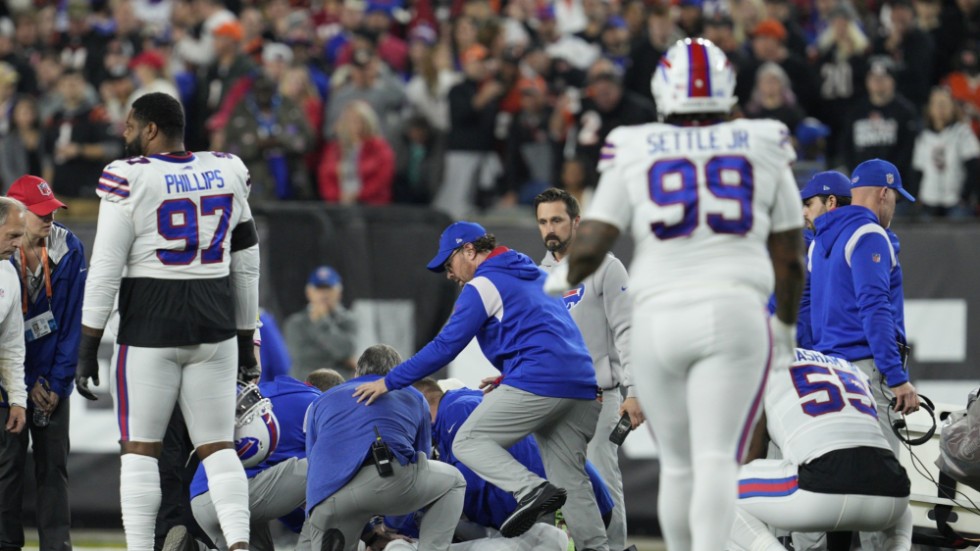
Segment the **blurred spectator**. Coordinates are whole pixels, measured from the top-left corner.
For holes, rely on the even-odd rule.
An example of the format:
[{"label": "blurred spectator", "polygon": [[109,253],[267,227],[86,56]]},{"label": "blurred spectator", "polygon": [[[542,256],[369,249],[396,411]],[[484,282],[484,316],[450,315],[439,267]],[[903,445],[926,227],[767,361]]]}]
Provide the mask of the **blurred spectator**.
[{"label": "blurred spectator", "polygon": [[968,125],[961,120],[949,91],[941,88],[934,88],[925,111],[925,125],[916,139],[912,163],[914,177],[921,180],[917,197],[927,213],[935,216],[960,215],[970,211],[966,207],[980,184],[980,144]]},{"label": "blurred spectator", "polygon": [[632,60],[629,56],[631,47],[630,35],[625,20],[618,16],[611,16],[608,20],[601,34],[601,43],[602,55],[606,58],[614,62],[621,72],[631,65]]},{"label": "blurred spectator", "polygon": [[962,50],[958,55],[956,70],[947,76],[943,84],[950,89],[953,98],[957,101],[968,118],[975,134],[980,136],[980,56],[975,48],[971,46]]},{"label": "blurred spectator", "polygon": [[142,23],[150,25],[166,25],[170,23],[173,6],[174,2],[169,1],[151,0],[132,0],[135,15]]},{"label": "blurred spectator", "polygon": [[0,188],[4,193],[16,179],[25,174],[43,175],[51,173],[50,161],[46,156],[43,137],[40,127],[40,121],[35,100],[28,95],[18,98],[13,108],[10,132],[0,136]]},{"label": "blurred spectator", "polygon": [[607,0],[581,0],[586,17],[586,24],[583,30],[579,31],[574,35],[580,38],[591,44],[599,45],[602,33],[612,12],[610,4]]},{"label": "blurred spectator", "polygon": [[494,129],[501,98],[507,91],[504,85],[493,76],[493,61],[488,58],[489,52],[483,45],[476,44],[468,48],[461,57],[465,79],[449,91],[450,128],[447,140],[444,178],[433,202],[435,207],[458,219],[469,213],[474,205],[474,194],[478,191],[486,195],[493,189],[502,171],[501,163],[495,151]]},{"label": "blurred spectator", "polygon": [[522,204],[530,204],[538,193],[551,186],[554,180],[556,147],[549,133],[549,122],[552,110],[548,107],[547,87],[542,78],[534,76],[522,78],[517,87],[521,95],[521,108],[512,121],[505,144],[504,167],[505,190]]},{"label": "blurred spectator", "polygon": [[[191,20],[186,28],[180,25],[175,25],[174,32],[175,47],[174,54],[187,63],[202,68],[209,67],[218,57],[215,44],[215,31],[224,24],[235,21],[235,15],[225,8],[222,0],[191,0],[189,3],[192,9],[190,14]],[[200,29],[196,34],[190,30],[200,24]],[[181,1],[174,4],[180,5]]]},{"label": "blurred spectator", "polygon": [[130,99],[134,91],[134,81],[128,70],[111,73],[99,86],[99,94],[102,105],[105,109],[107,118],[110,126],[109,132],[115,136],[122,136],[130,107]]},{"label": "blurred spectator", "polygon": [[854,11],[848,4],[842,3],[828,14],[830,24],[819,36],[816,43],[818,55],[815,62],[816,73],[820,75],[820,99],[819,108],[814,114],[831,128],[827,145],[829,158],[836,159],[839,155],[840,136],[845,130],[844,126],[849,108],[854,105],[856,99],[864,96],[864,77],[867,70],[866,54],[870,46],[868,39],[858,25]]},{"label": "blurred spectator", "polygon": [[[456,60],[461,62],[462,55],[472,46],[478,44],[478,29],[476,21],[468,17],[460,17],[453,22],[452,27],[452,40],[453,50]],[[459,68],[463,65],[460,63]]]},{"label": "blurred spectator", "polygon": [[314,144],[313,129],[309,126],[302,108],[291,100],[280,95],[275,82],[264,76],[257,79],[244,99],[236,106],[225,130],[226,150],[239,156],[247,166],[252,178],[251,200],[264,201],[280,199],[305,199],[313,196],[304,162],[304,156]]},{"label": "blurred spectator", "polygon": [[709,18],[704,21],[704,28],[703,37],[711,41],[723,51],[728,59],[735,69],[736,73],[747,63],[747,54],[741,43],[736,39],[734,31],[734,24],[731,17],[723,14]]},{"label": "blurred spectator", "polygon": [[590,202],[595,190],[587,185],[587,177],[588,171],[582,158],[572,158],[565,161],[562,166],[561,175],[561,187],[574,197],[579,203],[582,209],[585,209]]},{"label": "blurred spectator", "polygon": [[445,157],[445,135],[432,127],[427,119],[419,114],[411,117],[406,121],[401,147],[397,148],[396,173],[393,191],[393,199],[395,203],[428,204],[442,179]]},{"label": "blurred spectator", "polygon": [[673,23],[668,6],[656,5],[651,9],[646,21],[646,32],[634,42],[630,56],[631,62],[624,75],[624,85],[629,91],[653,101],[651,85],[652,78],[660,59],[669,47],[682,37],[681,33]]},{"label": "blurred spectator", "polygon": [[61,77],[57,87],[64,103],[47,123],[45,133],[45,150],[53,155],[54,170],[51,185],[56,194],[71,197],[95,198],[94,191],[103,167],[110,161],[119,158],[123,152],[121,140],[110,135],[109,119],[103,106],[93,106],[86,98],[86,80],[79,70],[69,69]]},{"label": "blurred spectator", "polygon": [[398,137],[400,119],[405,101],[404,83],[378,58],[370,37],[358,34],[354,39],[354,48],[351,63],[333,73],[333,88],[327,103],[323,131],[324,138],[331,139],[337,122],[349,103],[356,100],[366,101],[378,117],[382,132],[390,144]]},{"label": "blurred spectator", "polygon": [[554,9],[546,8],[539,11],[539,18],[538,35],[545,52],[557,63],[564,63],[583,71],[592,65],[599,57],[601,52],[598,45],[590,43],[576,35],[566,34],[561,33],[554,16]]},{"label": "blurred spectator", "polygon": [[6,134],[11,130],[12,124],[12,112],[17,99],[16,87],[19,80],[19,76],[15,68],[5,62],[0,62],[0,137]]},{"label": "blurred spectator", "polygon": [[647,23],[648,8],[643,0],[627,0],[623,3],[622,12],[622,16],[626,23],[628,31],[633,40],[637,41],[641,40],[644,35]]},{"label": "blurred spectator", "polygon": [[82,71],[85,81],[95,83],[100,82],[103,71],[103,58],[107,41],[105,36],[99,34],[92,29],[89,21],[90,11],[90,4],[85,0],[72,0],[67,3],[68,24],[65,31],[60,34],[57,47],[62,64],[65,68]]},{"label": "blurred spectator", "polygon": [[[206,118],[216,113],[227,95],[238,80],[252,72],[254,68],[254,64],[250,58],[241,51],[241,43],[244,35],[241,24],[233,20],[221,24],[213,30],[213,45],[215,57],[214,63],[209,66],[200,84],[199,100]],[[220,149],[220,145],[211,144],[216,149]]]},{"label": "blurred spectator", "polygon": [[557,22],[559,33],[566,35],[572,35],[581,31],[586,27],[588,21],[583,0],[569,0],[553,3],[554,17]]},{"label": "blurred spectator", "polygon": [[805,114],[797,104],[788,78],[784,70],[774,62],[767,62],[760,67],[756,73],[756,83],[750,100],[745,110],[747,117],[755,119],[774,119],[784,123],[791,132],[795,130],[798,124],[805,118]]},{"label": "blurred spectator", "polygon": [[283,74],[279,89],[280,94],[300,107],[314,135],[312,145],[305,157],[305,162],[308,174],[314,179],[319,165],[323,141],[319,130],[322,126],[324,111],[324,105],[310,79],[308,70],[303,67],[289,67]]},{"label": "blurred spectator", "polygon": [[766,19],[758,24],[753,31],[750,46],[750,58],[737,72],[736,94],[743,109],[751,98],[751,92],[755,82],[756,72],[760,66],[767,62],[773,62],[781,66],[788,76],[800,107],[807,113],[813,112],[818,94],[811,69],[804,60],[796,56],[786,48],[787,30],[778,20]]},{"label": "blurred spectator", "polygon": [[939,39],[935,43],[936,49],[934,58],[939,76],[944,75],[955,68],[955,61],[962,50],[967,47],[980,36],[980,3],[976,0],[955,0],[942,3],[940,18]]},{"label": "blurred spectator", "polygon": [[[56,92],[58,83],[64,70],[58,55],[48,51],[41,58],[37,68],[37,72],[39,91],[39,99],[38,108],[41,120],[45,121],[61,107],[61,98]],[[2,113],[0,113],[0,121],[2,121]]]},{"label": "blurred spectator", "polygon": [[448,98],[449,90],[460,81],[459,75],[452,70],[452,61],[448,50],[443,46],[438,44],[435,30],[426,25],[420,25],[411,30],[409,51],[413,72],[405,90],[410,113],[424,117],[432,129],[442,134],[449,130],[449,107]]},{"label": "blurred spectator", "polygon": [[703,25],[703,14],[704,0],[680,0],[677,18],[677,26],[686,36],[692,38],[701,36]]},{"label": "blurred spectator", "polygon": [[363,25],[365,2],[358,0],[341,2],[339,17],[334,34],[326,42],[324,49],[324,55],[328,64],[334,66],[338,65],[338,58],[341,51],[345,50],[352,37],[354,31]]},{"label": "blurred spectator", "polygon": [[[369,0],[366,6],[364,28],[373,35],[379,58],[387,64],[389,68],[398,73],[405,73],[408,68],[408,46],[405,41],[393,35],[389,31],[393,21],[392,16],[393,11],[396,7],[391,0]],[[353,52],[352,44],[348,43],[347,47],[341,50],[338,57],[338,65],[350,63]]]},{"label": "blurred spectator", "polygon": [[391,203],[395,164],[395,158],[392,149],[381,134],[377,116],[367,102],[356,100],[348,103],[337,124],[336,137],[328,142],[321,163],[318,178],[320,195],[327,203],[381,205]]},{"label": "blurred spectator", "polygon": [[[743,45],[749,41],[754,30],[766,18],[763,0],[731,0],[731,16],[733,21],[734,33],[736,40]],[[818,2],[822,1],[833,2],[836,0],[815,0]]]},{"label": "blurred spectator", "polygon": [[357,324],[353,314],[341,304],[343,289],[341,277],[331,266],[319,266],[310,274],[305,289],[308,305],[304,310],[290,315],[284,323],[283,331],[292,361],[291,376],[304,381],[311,372],[322,367],[334,369],[347,379],[353,376]]},{"label": "blurred spectator", "polygon": [[595,63],[589,70],[585,96],[581,101],[581,108],[575,113],[573,102],[566,95],[552,116],[551,127],[553,136],[565,136],[567,120],[562,114],[562,110],[575,114],[575,133],[570,139],[574,140],[576,155],[582,158],[588,168],[587,185],[594,187],[597,181],[596,167],[599,159],[599,154],[606,137],[614,129],[619,126],[640,124],[657,120],[653,102],[623,89],[620,73],[610,61],[604,59]]},{"label": "blurred spectator", "polygon": [[136,15],[136,12],[131,0],[117,0],[110,3],[112,22],[112,33],[115,38],[127,45],[131,52],[139,53],[142,40],[141,35],[142,25]]},{"label": "blurred spectator", "polygon": [[[26,10],[13,15],[14,27],[14,37],[13,50],[18,52],[22,59],[26,60],[32,68],[36,66],[44,50],[48,45],[42,42],[39,35],[38,12],[31,10]],[[0,29],[1,36],[4,29]],[[0,45],[0,51],[4,46]],[[0,43],[4,39],[0,38]]]},{"label": "blurred spectator", "polygon": [[766,17],[778,21],[783,25],[787,32],[786,45],[789,51],[796,56],[802,59],[806,59],[807,55],[807,42],[802,29],[796,20],[793,6],[790,0],[764,0]]},{"label": "blurred spectator", "polygon": [[106,44],[102,63],[98,79],[94,81],[87,81],[98,90],[101,84],[108,78],[117,78],[122,75],[128,73],[129,64],[134,54],[133,44],[113,39]]},{"label": "blurred spectator", "polygon": [[0,18],[0,61],[9,64],[19,76],[17,83],[17,91],[23,93],[36,94],[37,88],[34,70],[31,65],[30,60],[25,56],[26,52],[15,43],[15,27],[13,21],[8,18]]},{"label": "blurred spectator", "polygon": [[[868,96],[858,101],[849,112],[842,139],[842,156],[849,170],[853,170],[858,164],[868,159],[878,158],[893,162],[902,174],[908,174],[915,138],[918,131],[916,110],[907,99],[896,93],[891,59],[878,57],[871,60],[866,82]],[[914,195],[918,192],[911,184],[905,187]]]},{"label": "blurred spectator", "polygon": [[898,93],[907,98],[915,106],[922,106],[927,102],[930,88],[935,81],[933,58],[936,49],[929,34],[917,26],[916,15],[910,0],[893,0],[890,4],[889,16],[890,26],[886,35],[878,38],[874,45],[874,54],[889,56],[895,65],[894,76]]},{"label": "blurred spectator", "polygon": [[149,93],[158,92],[164,93],[180,100],[179,93],[175,85],[166,75],[166,60],[158,51],[148,50],[137,55],[130,61],[129,66],[133,73],[137,86],[130,97],[127,106],[127,113],[134,101],[140,97]]}]

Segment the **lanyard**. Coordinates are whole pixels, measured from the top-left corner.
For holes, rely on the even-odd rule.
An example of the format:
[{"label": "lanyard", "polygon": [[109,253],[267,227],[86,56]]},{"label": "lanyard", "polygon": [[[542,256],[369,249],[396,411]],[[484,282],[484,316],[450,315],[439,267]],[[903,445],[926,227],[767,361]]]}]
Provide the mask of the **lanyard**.
[{"label": "lanyard", "polygon": [[[23,285],[22,302],[22,306],[23,314],[26,314],[28,310],[28,297],[30,290],[27,279],[27,260],[23,248],[20,249],[21,263],[21,276]],[[51,304],[52,290],[50,270],[48,262],[48,255],[46,246],[42,246],[41,251],[41,261],[44,278],[46,295],[50,310]]]}]

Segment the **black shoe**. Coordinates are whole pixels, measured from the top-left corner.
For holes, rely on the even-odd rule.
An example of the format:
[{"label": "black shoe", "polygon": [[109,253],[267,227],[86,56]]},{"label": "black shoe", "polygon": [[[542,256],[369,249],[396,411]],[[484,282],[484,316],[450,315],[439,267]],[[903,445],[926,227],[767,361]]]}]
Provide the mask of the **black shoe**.
[{"label": "black shoe", "polygon": [[519,536],[525,533],[530,529],[540,516],[558,510],[566,502],[566,491],[553,485],[549,482],[545,482],[520,501],[517,508],[503,523],[500,530],[502,535],[509,538]]},{"label": "black shoe", "polygon": [[184,525],[178,525],[171,528],[168,532],[161,551],[198,551],[198,546],[196,541]]},{"label": "black shoe", "polygon": [[341,531],[334,529],[328,529],[325,534],[321,544],[320,551],[344,551],[345,545],[345,539]]}]

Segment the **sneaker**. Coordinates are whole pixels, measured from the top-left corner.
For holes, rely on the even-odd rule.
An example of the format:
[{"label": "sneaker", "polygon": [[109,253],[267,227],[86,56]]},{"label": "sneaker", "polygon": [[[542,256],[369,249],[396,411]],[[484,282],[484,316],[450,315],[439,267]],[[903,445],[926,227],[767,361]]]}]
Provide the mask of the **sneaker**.
[{"label": "sneaker", "polygon": [[566,491],[553,485],[546,481],[518,503],[517,509],[502,523],[500,531],[503,536],[510,538],[520,536],[529,530],[541,515],[554,512],[564,504],[566,499]]},{"label": "sneaker", "polygon": [[184,525],[176,525],[169,530],[161,551],[198,551],[198,547],[196,541]]}]

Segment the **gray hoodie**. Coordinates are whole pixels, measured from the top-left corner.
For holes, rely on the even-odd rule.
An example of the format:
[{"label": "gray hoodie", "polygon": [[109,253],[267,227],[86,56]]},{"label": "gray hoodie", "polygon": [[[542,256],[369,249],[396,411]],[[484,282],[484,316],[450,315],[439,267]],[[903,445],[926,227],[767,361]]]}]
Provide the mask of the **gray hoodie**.
[{"label": "gray hoodie", "polygon": [[[594,363],[598,385],[605,390],[620,384],[627,388],[627,396],[635,396],[630,369],[630,342],[632,303],[627,292],[628,274],[621,261],[609,253],[595,273],[584,280],[578,287],[567,292],[563,298],[566,306],[581,332]],[[560,264],[549,251],[539,266],[549,273]]]}]

